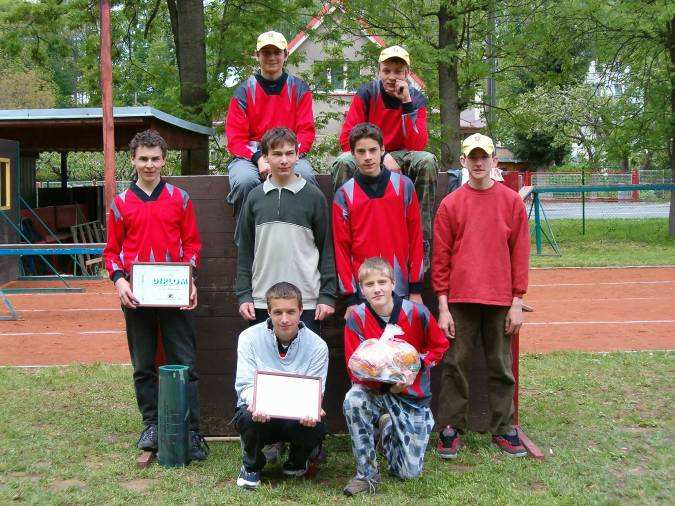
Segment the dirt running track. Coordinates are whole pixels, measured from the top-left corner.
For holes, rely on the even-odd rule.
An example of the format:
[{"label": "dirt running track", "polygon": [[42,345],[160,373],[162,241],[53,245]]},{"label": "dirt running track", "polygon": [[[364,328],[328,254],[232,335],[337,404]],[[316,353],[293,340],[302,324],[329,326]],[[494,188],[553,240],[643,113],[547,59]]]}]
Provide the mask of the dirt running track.
[{"label": "dirt running track", "polygon": [[[558,350],[609,351],[622,350],[675,349],[675,267],[596,269],[544,269],[531,271],[530,289],[525,301],[536,309],[526,316],[526,323],[521,332],[521,351],[525,353],[542,353]],[[121,309],[109,281],[83,281],[71,284],[87,289],[84,293],[58,294],[13,294],[8,297],[21,317],[21,321],[0,321],[0,365],[38,365],[103,362],[114,363],[129,363]],[[33,282],[12,282],[5,287],[32,286],[50,286]]]}]

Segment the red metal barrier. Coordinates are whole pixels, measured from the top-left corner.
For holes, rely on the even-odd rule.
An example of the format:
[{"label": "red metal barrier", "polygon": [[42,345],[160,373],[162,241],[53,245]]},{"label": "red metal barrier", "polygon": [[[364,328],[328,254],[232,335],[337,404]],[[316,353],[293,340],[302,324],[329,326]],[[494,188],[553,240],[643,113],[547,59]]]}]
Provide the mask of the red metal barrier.
[{"label": "red metal barrier", "polygon": [[[640,184],[639,173],[637,170],[633,170],[631,173],[631,184]],[[638,192],[637,190],[632,192],[632,201],[634,202],[638,202],[639,200],[639,190]]]}]

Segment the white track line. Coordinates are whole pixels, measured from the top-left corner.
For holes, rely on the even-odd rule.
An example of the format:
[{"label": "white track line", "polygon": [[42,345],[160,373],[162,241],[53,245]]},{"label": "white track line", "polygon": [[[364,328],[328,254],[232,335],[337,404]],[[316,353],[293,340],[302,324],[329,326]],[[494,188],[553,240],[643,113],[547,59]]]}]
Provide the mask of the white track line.
[{"label": "white track line", "polygon": [[561,283],[539,284],[529,284],[529,288],[536,287],[551,287],[574,286],[586,286],[609,285],[622,285],[645,284],[675,284],[675,280],[666,280],[662,281],[635,281],[613,282],[605,282],[583,283]]},{"label": "white track line", "polygon": [[571,321],[537,322],[526,322],[522,325],[530,326],[537,325],[576,325],[599,324],[603,325],[606,324],[654,324],[675,323],[675,320],[643,320],[621,321],[616,320],[614,321]]},{"label": "white track line", "polygon": [[99,331],[91,331],[69,332],[18,332],[0,333],[0,337],[7,336],[37,336],[60,335],[70,335],[75,334],[80,335],[103,334],[124,334],[127,332],[124,330],[103,330]]},{"label": "white track line", "polygon": [[82,295],[86,296],[95,295],[103,295],[107,296],[116,297],[116,294],[112,292],[47,292],[43,293],[6,293],[5,295],[9,297],[36,296],[62,296],[66,295],[70,297],[71,296],[77,296]]},{"label": "white track line", "polygon": [[82,309],[74,308],[63,308],[61,309],[17,309],[16,311],[20,313],[27,312],[88,312],[97,312],[95,311],[104,312],[117,312],[121,313],[121,308],[80,308]]},{"label": "white track line", "polygon": [[663,296],[659,297],[627,297],[605,298],[587,298],[547,299],[541,299],[534,297],[527,297],[527,302],[531,304],[560,303],[561,302],[579,302],[584,301],[593,302],[616,301],[629,301],[652,300],[663,300]]}]

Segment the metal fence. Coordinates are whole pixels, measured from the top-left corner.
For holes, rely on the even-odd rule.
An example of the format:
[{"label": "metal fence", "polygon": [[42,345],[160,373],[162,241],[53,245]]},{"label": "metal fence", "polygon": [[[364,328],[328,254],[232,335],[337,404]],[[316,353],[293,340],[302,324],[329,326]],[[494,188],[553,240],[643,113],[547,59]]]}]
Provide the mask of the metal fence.
[{"label": "metal fence", "polygon": [[[542,172],[532,173],[530,180],[532,185],[536,187],[563,187],[588,186],[597,187],[609,185],[664,184],[672,183],[672,175],[664,170],[637,170],[630,172],[606,172],[572,173]],[[634,202],[660,203],[668,202],[670,197],[669,192],[661,190],[609,191],[599,190],[597,191],[549,193],[543,193],[539,195],[543,201],[576,202],[583,200],[590,202],[621,202],[625,203]]]},{"label": "metal fence", "polygon": [[[94,181],[67,181],[67,188],[84,187],[104,187],[104,181],[92,180]],[[36,182],[36,189],[45,188],[61,188],[62,186],[60,181],[51,181],[39,182]],[[120,193],[129,186],[130,182],[128,181],[116,181],[116,193]]]}]

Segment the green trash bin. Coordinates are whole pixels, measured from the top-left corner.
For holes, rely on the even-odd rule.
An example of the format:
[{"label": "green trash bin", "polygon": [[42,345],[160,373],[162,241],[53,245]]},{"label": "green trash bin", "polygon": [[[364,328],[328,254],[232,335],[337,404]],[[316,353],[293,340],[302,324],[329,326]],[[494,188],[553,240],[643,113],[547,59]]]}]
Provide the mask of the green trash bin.
[{"label": "green trash bin", "polygon": [[157,458],[159,463],[166,467],[183,467],[189,463],[189,430],[188,377],[189,366],[179,365],[165,365],[159,367],[158,431],[158,451]]}]

